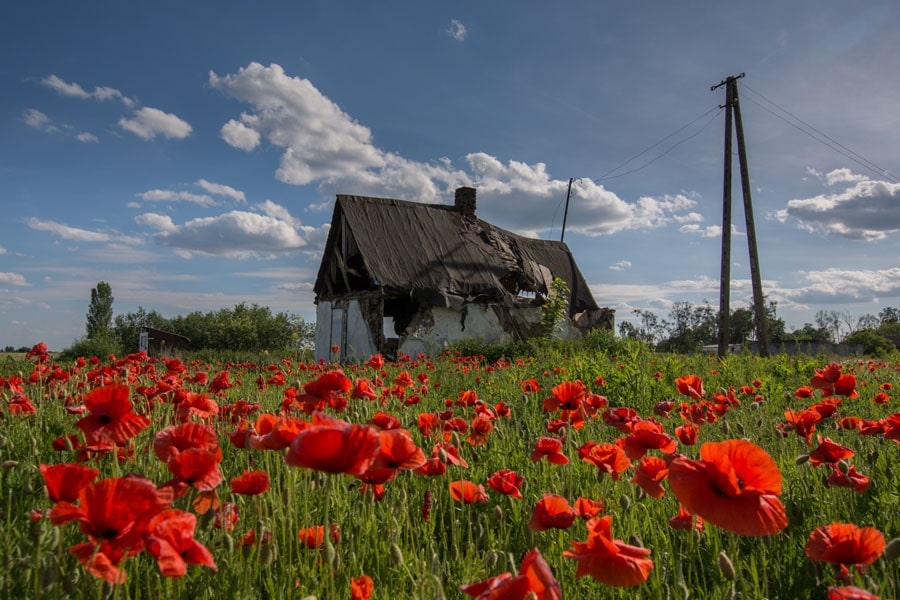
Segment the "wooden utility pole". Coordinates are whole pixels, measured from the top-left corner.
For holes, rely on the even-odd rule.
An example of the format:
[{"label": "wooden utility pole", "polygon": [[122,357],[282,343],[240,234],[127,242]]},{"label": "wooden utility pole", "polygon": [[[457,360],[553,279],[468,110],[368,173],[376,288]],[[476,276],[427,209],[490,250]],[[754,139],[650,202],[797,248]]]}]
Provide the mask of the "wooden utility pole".
[{"label": "wooden utility pole", "polygon": [[731,155],[732,121],[736,131],[746,226],[749,251],[754,310],[760,356],[769,356],[769,344],[767,328],[767,316],[762,288],[751,196],[748,165],[737,86],[737,80],[745,76],[742,72],[739,76],[730,76],[718,84],[711,87],[711,91],[723,86],[726,88],[726,118],[723,203],[722,253],[718,342],[718,356],[722,357],[726,354],[728,346],[729,320],[731,220]]},{"label": "wooden utility pole", "polygon": [[561,234],[561,242],[563,242],[565,233],[567,219],[571,190],[574,178],[570,178],[568,182],[567,194],[565,204],[564,215]]}]

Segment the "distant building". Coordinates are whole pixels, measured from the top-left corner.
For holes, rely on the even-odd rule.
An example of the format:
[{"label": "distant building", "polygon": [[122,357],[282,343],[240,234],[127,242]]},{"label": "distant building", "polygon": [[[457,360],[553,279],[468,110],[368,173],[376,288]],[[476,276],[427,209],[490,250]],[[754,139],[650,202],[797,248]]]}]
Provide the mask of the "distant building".
[{"label": "distant building", "polygon": [[189,338],[178,334],[157,329],[150,327],[141,327],[139,335],[139,351],[145,352],[151,357],[157,358],[170,357],[182,351],[185,345],[190,342]]},{"label": "distant building", "polygon": [[337,347],[342,358],[363,360],[376,353],[394,357],[399,352],[411,355],[437,353],[458,340],[473,339],[499,343],[525,340],[542,334],[542,308],[556,277],[566,282],[570,290],[568,319],[561,334],[575,337],[594,328],[613,329],[614,310],[599,307],[565,243],[523,237],[475,218],[476,189],[463,187],[456,190],[455,205],[435,205],[393,199],[338,195],[315,287],[317,309],[316,358],[330,358],[332,348]]}]

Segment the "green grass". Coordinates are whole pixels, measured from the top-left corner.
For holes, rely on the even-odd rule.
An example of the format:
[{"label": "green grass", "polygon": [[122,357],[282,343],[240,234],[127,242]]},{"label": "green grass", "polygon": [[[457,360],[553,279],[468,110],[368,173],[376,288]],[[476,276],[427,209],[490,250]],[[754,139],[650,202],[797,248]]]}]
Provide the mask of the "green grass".
[{"label": "green grass", "polygon": [[[352,400],[340,419],[363,423],[379,409],[395,414],[428,456],[435,440],[423,438],[416,426],[418,413],[440,411],[463,390],[474,390],[486,404],[509,403],[514,417],[497,420],[486,444],[472,447],[459,434],[453,439],[470,468],[450,466],[446,475],[430,479],[403,472],[386,486],[386,496],[380,503],[361,493],[356,479],[285,466],[281,452],[237,449],[226,438],[236,427],[223,419],[214,422],[223,452],[221,500],[236,503],[241,517],[231,532],[215,526],[212,513],[199,516],[195,537],[213,553],[219,572],[193,565],[182,579],[163,578],[146,551],[121,563],[129,580],[113,587],[87,573],[67,550],[86,539],[75,523],[55,527],[46,519],[31,523],[29,512],[51,508],[37,465],[72,461],[74,453],[53,451],[50,443],[57,437],[78,432],[64,404],[95,385],[88,367],[72,370],[69,382],[50,380],[26,384],[26,394],[38,409],[34,415],[15,415],[8,410],[9,390],[1,390],[0,420],[0,560],[5,574],[0,584],[1,597],[158,599],[162,598],[348,598],[351,578],[367,573],[375,580],[374,598],[462,598],[459,587],[507,571],[516,572],[524,553],[538,547],[568,598],[822,598],[835,582],[833,567],[808,560],[803,550],[811,529],[839,520],[879,528],[888,540],[900,536],[900,478],[897,466],[900,444],[836,428],[832,420],[820,424],[818,432],[856,450],[852,463],[873,482],[865,494],[826,486],[827,468],[796,463],[810,448],[794,434],[784,437],[775,429],[787,408],[803,408],[813,403],[792,396],[825,363],[825,357],[715,357],[658,355],[626,344],[613,355],[598,349],[551,347],[539,357],[495,365],[450,356],[385,365],[384,387],[401,371],[427,375],[429,390],[418,405],[406,407],[395,397],[385,402]],[[707,394],[759,380],[764,401],[752,409],[749,397],[716,423],[701,426],[701,442],[745,437],[767,450],[783,474],[788,527],[777,535],[762,538],[742,537],[708,524],[702,534],[671,530],[667,523],[679,508],[670,491],[661,499],[648,498],[631,480],[630,471],[617,482],[578,459],[576,449],[586,441],[609,442],[623,435],[598,418],[566,433],[565,448],[570,464],[533,463],[528,459],[536,439],[547,432],[541,401],[561,381],[581,379],[615,406],[629,406],[648,418],[659,400],[687,401],[675,389],[674,378],[693,372],[703,377]],[[534,505],[546,491],[562,495],[572,502],[579,496],[602,499],[613,518],[613,537],[651,549],[655,567],[647,581],[633,588],[616,589],[575,575],[576,562],[561,557],[572,541],[587,537],[582,520],[565,531],[532,532],[527,526]],[[207,370],[211,379],[226,367],[236,385],[217,401],[222,405],[241,400],[260,403],[265,411],[278,412],[285,387],[258,388],[255,380],[271,376],[270,364],[285,372],[287,383],[311,381],[322,371],[300,369],[300,363],[255,356],[239,365],[192,363],[186,375]],[[119,465],[110,456],[88,463],[106,477],[137,472],[162,485],[171,476],[150,449],[154,434],[174,421],[171,403],[159,402],[151,408],[135,390],[131,397],[153,424],[134,439],[134,456]],[[877,420],[895,412],[897,399],[880,406],[870,401],[883,382],[900,391],[899,365],[855,360],[845,365],[858,377],[859,400],[845,400],[841,412]],[[466,505],[452,501],[447,483],[460,478],[483,484],[492,472],[512,468],[525,478],[521,501],[489,491],[489,502]],[[886,598],[900,596],[900,563],[880,558],[854,583]],[[249,468],[268,471],[272,489],[257,497],[230,497],[227,481]],[[315,551],[302,547],[296,534],[299,528],[338,523],[341,539]],[[162,362],[130,366],[132,388],[154,384],[166,371]],[[0,377],[30,376],[33,364],[21,358],[0,358]],[[272,542],[245,548],[239,542],[250,529],[271,531]],[[726,580],[716,563],[723,550],[735,565],[736,579]],[[540,393],[523,395],[519,382],[534,377],[541,383]],[[344,367],[350,379],[376,375],[369,367]],[[422,520],[422,504],[427,491],[434,499],[429,521]],[[669,434],[682,422],[675,411],[663,422]],[[696,458],[698,447],[679,446],[679,451]],[[177,508],[190,510],[189,496],[176,501]],[[454,407],[455,414],[471,419],[472,410]],[[114,379],[124,376],[121,365],[108,370]],[[599,375],[606,381],[602,388],[591,385]]]}]

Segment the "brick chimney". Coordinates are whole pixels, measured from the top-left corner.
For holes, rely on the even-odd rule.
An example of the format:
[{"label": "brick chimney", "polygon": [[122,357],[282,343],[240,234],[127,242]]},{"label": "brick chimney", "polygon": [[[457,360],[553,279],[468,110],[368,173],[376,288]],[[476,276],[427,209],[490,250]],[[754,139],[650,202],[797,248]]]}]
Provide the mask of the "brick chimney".
[{"label": "brick chimney", "polygon": [[475,220],[476,200],[476,189],[472,187],[458,187],[455,192],[455,208],[464,218]]}]

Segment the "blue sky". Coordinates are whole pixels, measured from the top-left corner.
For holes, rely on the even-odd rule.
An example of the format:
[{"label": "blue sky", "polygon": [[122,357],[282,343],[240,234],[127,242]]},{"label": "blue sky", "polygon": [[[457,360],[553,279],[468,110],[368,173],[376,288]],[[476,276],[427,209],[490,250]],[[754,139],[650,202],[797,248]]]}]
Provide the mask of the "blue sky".
[{"label": "blue sky", "polygon": [[[559,239],[567,182],[575,177],[565,236],[600,305],[617,309],[617,322],[634,319],[634,308],[667,315],[674,301],[718,305],[721,241],[724,92],[709,87],[741,72],[740,92],[764,291],[791,328],[813,321],[817,310],[837,310],[855,317],[900,304],[900,77],[900,11],[892,1],[766,0],[751,3],[544,1],[232,2],[35,2],[6,2],[0,10],[0,203],[0,346],[46,343],[60,350],[82,335],[91,289],[100,280],[111,284],[116,315],[143,307],[170,317],[251,302],[314,320],[313,287],[335,195],[342,192],[448,204],[459,184],[478,188],[478,216],[504,228],[544,239]],[[731,304],[746,305],[751,294],[743,210],[735,159]]]}]

